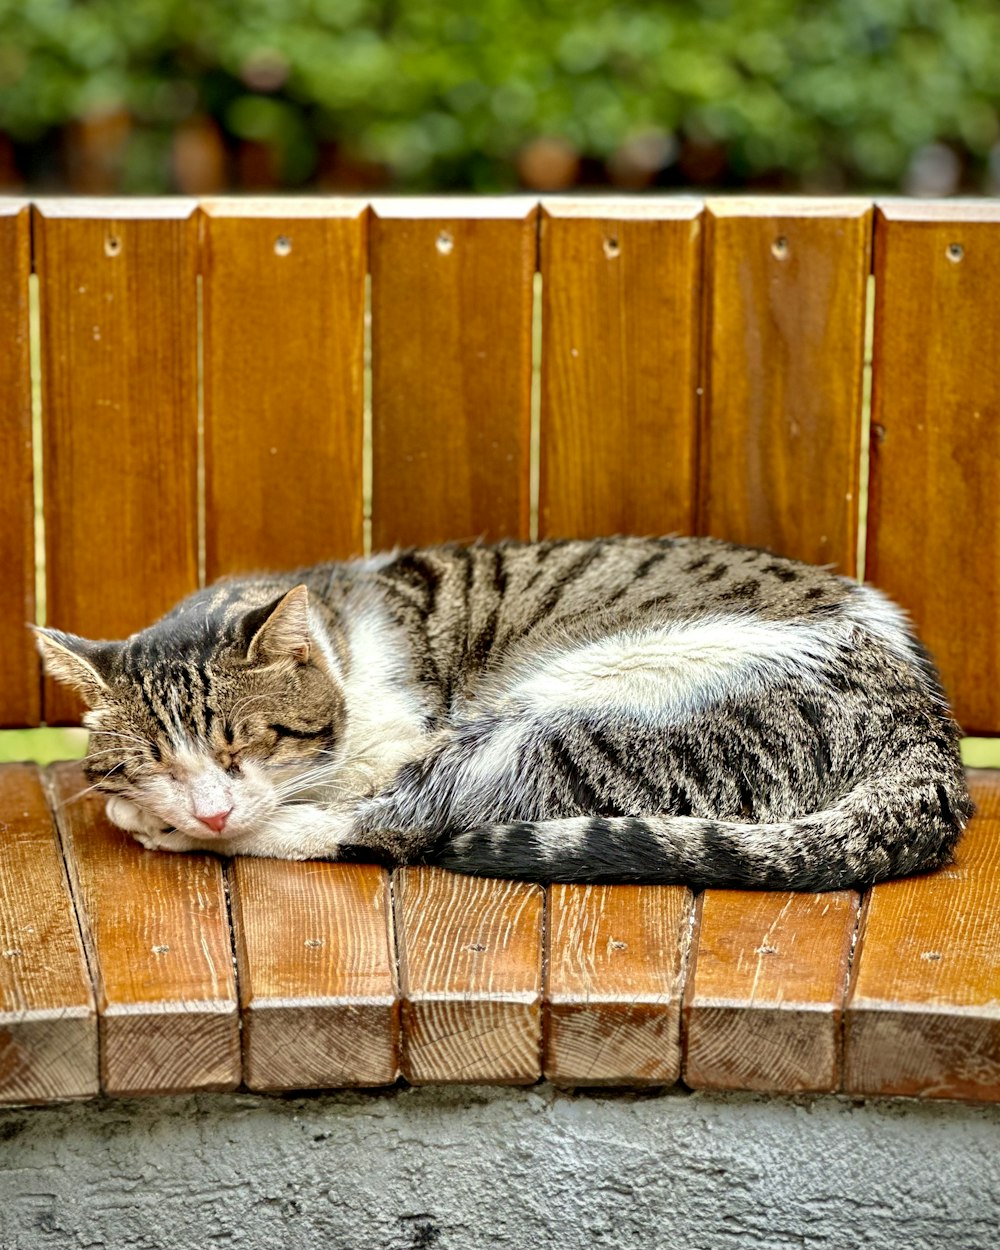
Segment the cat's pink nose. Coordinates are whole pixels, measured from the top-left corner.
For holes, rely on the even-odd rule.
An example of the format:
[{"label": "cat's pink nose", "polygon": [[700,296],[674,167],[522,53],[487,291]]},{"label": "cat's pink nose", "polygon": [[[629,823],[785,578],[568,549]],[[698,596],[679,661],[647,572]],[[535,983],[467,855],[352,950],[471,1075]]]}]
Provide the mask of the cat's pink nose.
[{"label": "cat's pink nose", "polygon": [[231,808],[213,814],[205,815],[197,814],[197,820],[215,833],[220,834],[222,833],[232,809]]}]

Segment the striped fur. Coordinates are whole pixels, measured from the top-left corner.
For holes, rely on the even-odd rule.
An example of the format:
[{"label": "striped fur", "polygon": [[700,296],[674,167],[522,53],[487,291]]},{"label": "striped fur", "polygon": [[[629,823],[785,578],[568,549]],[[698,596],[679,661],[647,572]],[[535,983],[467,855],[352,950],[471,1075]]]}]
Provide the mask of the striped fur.
[{"label": "striped fur", "polygon": [[92,643],[53,631],[39,631],[48,672],[80,689],[91,706],[91,771],[109,797],[109,816],[149,846],[290,857],[383,858],[391,862],[432,862],[460,871],[551,881],[685,881],[694,884],[828,890],[946,863],[971,812],[953,723],[932,664],[897,608],[873,589],[793,561],[711,539],[622,539],[439,547],[220,583],[189,597],[159,622],[122,643]]}]

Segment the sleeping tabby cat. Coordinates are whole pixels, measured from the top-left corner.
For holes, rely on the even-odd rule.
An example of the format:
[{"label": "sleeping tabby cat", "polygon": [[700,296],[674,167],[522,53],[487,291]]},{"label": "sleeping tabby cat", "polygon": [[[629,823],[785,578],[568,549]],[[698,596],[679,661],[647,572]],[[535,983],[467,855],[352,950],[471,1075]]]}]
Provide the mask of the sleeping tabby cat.
[{"label": "sleeping tabby cat", "polygon": [[875,590],[813,567],[706,538],[618,539],[413,549],[280,575],[233,578],[192,594],[160,621],[123,642],[92,642],[50,629],[37,631],[48,673],[82,693],[92,734],[87,769],[108,797],[108,816],[147,847],[297,858],[373,858],[543,881],[632,881],[825,890],[935,867],[947,861],[972,810],[959,757],[958,740],[935,670],[898,609]]}]

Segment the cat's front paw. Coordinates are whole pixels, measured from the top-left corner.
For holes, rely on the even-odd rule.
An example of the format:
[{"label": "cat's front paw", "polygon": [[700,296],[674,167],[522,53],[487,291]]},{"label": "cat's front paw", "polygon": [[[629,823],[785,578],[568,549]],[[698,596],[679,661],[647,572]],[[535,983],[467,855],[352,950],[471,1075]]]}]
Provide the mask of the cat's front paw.
[{"label": "cat's front paw", "polygon": [[147,850],[171,850],[178,851],[192,849],[193,845],[184,835],[179,834],[151,813],[128,800],[118,795],[109,797],[106,804],[106,814],[111,823],[129,833]]}]

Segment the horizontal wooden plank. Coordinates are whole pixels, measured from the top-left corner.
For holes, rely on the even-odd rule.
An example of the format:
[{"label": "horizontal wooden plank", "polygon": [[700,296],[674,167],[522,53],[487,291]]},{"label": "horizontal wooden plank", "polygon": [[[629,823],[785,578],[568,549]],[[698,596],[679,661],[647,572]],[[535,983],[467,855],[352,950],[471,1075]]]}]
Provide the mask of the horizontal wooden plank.
[{"label": "horizontal wooden plank", "polygon": [[662,215],[632,212],[627,206],[589,202],[590,215],[570,203],[544,204],[541,258],[543,281],[539,532],[542,537],[588,537],[612,533],[655,534],[693,531],[696,522],[697,440],[702,254],[700,203],[661,202]]},{"label": "horizontal wooden plank", "polygon": [[144,851],[130,836],[110,825],[103,813],[103,799],[83,792],[87,784],[78,764],[55,765],[50,772],[69,875],[94,978],[100,1022],[101,1087],[109,1094],[173,1093],[234,1088],[240,1081],[239,1018],[221,861],[211,856]]},{"label": "horizontal wooden plank", "polygon": [[871,205],[860,201],[800,201],[772,200],[707,201],[706,280],[708,284],[701,464],[701,527],[706,533],[854,573],[856,561],[866,298],[871,254]]},{"label": "horizontal wooden plank", "polygon": [[685,1082],[694,1088],[763,1090],[784,1092],[829,1091],[839,1089],[841,1072],[841,1022],[849,959],[857,921],[859,896],[852,891],[811,894],[708,890],[699,897],[684,1012],[686,1024]]},{"label": "horizontal wooden plank", "polygon": [[576,1085],[619,1084],[673,1084],[680,1074],[680,1010],[683,964],[693,897],[689,890],[675,886],[629,886],[555,885],[547,891],[545,1003],[545,1076],[552,1081]]},{"label": "horizontal wooden plank", "polygon": [[30,208],[22,201],[0,202],[0,368],[0,462],[3,466],[4,487],[0,495],[0,649],[0,727],[37,724],[40,712],[40,682],[38,657],[26,623],[35,620],[35,576],[32,409],[29,342],[29,277],[31,269]]},{"label": "horizontal wooden plank", "polygon": [[970,772],[970,788],[978,810],[959,845],[956,864],[937,873],[878,884],[866,896],[846,1011],[845,1056],[845,1090],[854,1093],[1000,1101],[1000,769]]},{"label": "horizontal wooden plank", "polygon": [[541,978],[543,891],[536,885],[452,874],[434,868],[399,869],[393,877],[402,1010],[402,1074],[411,1083],[489,1081],[503,1083],[531,1083],[541,1076]]},{"label": "horizontal wooden plank", "polygon": [[39,771],[29,764],[0,766],[0,1036],[0,1103],[26,1103],[92,1096],[98,1092],[98,1035],[95,1003],[67,883],[57,832],[44,796]]},{"label": "horizontal wooden plank", "polygon": [[388,873],[374,865],[262,860],[239,857],[233,861],[231,871],[233,919],[237,943],[238,978],[243,1025],[244,1084],[255,1090],[384,1085],[396,1080],[399,1002],[392,937]]},{"label": "horizontal wooden plank", "polygon": [[1000,732],[1000,650],[995,643],[1000,626],[1000,492],[996,489],[1000,447],[1000,293],[996,278],[1000,262],[1000,212],[994,207],[975,213],[968,204],[933,212],[926,206],[908,213],[896,204],[880,208],[876,222],[876,288],[867,576],[906,608],[938,663],[957,718],[968,734]]}]

